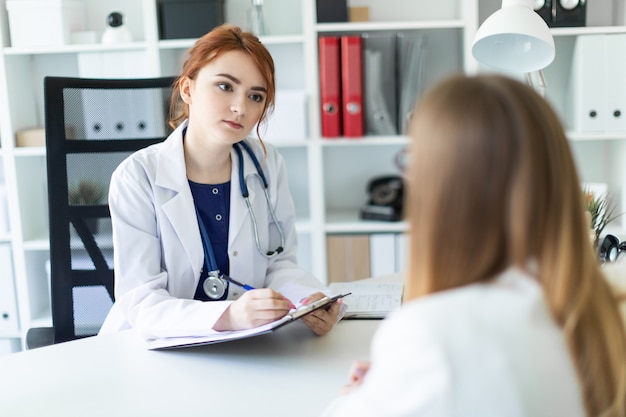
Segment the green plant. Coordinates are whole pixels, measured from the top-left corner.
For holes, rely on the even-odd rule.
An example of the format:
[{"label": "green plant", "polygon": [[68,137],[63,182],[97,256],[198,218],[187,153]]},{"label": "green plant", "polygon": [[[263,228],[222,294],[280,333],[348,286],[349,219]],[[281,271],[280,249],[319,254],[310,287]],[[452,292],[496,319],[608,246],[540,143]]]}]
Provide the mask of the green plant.
[{"label": "green plant", "polygon": [[600,236],[606,225],[624,213],[615,214],[616,207],[614,203],[607,193],[597,195],[585,188],[584,193],[585,193],[586,209],[590,214],[591,221],[590,225],[594,233],[594,246],[597,246]]},{"label": "green plant", "polygon": [[70,187],[68,191],[68,196],[69,204],[74,205],[97,205],[103,202],[106,196],[106,188],[100,183],[87,180],[80,180],[77,184]]}]

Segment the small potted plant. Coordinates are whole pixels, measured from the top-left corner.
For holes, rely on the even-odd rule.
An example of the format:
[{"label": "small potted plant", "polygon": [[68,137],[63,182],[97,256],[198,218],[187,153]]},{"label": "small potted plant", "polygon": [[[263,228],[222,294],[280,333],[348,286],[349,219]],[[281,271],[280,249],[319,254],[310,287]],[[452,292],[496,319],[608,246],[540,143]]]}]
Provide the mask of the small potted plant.
[{"label": "small potted plant", "polygon": [[[75,206],[89,206],[98,205],[104,202],[106,197],[106,188],[101,183],[88,180],[80,180],[79,182],[68,189],[68,200],[70,205]],[[87,227],[93,234],[97,233],[98,227],[98,218],[89,218],[91,219],[86,219]]]},{"label": "small potted plant", "polygon": [[68,191],[69,205],[96,205],[101,204],[106,196],[106,189],[101,183],[88,180],[80,180],[77,184],[70,187]]},{"label": "small potted plant", "polygon": [[596,194],[585,188],[584,193],[585,193],[586,209],[589,214],[590,224],[592,231],[594,248],[598,247],[599,240],[602,233],[607,224],[614,220],[622,214],[615,214],[615,205],[612,200],[608,195],[608,193]]}]

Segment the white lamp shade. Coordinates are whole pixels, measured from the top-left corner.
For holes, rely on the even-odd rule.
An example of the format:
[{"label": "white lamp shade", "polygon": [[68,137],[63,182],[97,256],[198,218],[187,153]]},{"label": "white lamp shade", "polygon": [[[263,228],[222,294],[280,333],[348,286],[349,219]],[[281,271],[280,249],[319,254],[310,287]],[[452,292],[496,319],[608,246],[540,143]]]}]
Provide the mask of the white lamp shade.
[{"label": "white lamp shade", "polygon": [[546,67],[553,61],[555,54],[554,40],[546,23],[532,8],[532,1],[510,0],[504,0],[501,9],[489,16],[477,31],[472,48],[472,54],[477,61],[493,68],[513,72],[526,72],[539,71]]}]

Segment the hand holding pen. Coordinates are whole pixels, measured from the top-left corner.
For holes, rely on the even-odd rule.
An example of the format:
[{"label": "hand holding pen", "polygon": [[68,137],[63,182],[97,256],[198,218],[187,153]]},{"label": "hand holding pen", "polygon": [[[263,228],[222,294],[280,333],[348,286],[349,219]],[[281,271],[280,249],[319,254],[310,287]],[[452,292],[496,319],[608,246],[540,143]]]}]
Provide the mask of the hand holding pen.
[{"label": "hand holding pen", "polygon": [[[222,273],[221,278],[242,288],[247,291],[252,290],[256,289],[255,288],[249,285],[236,280],[228,275],[223,274]],[[284,300],[288,301],[289,302],[291,306],[290,308],[292,309],[296,308],[290,300],[283,296]]]},{"label": "hand holding pen", "polygon": [[219,331],[232,330],[242,330],[257,327],[279,319],[285,316],[291,309],[295,307],[291,301],[275,290],[268,288],[263,288],[257,289],[251,286],[242,283],[228,276],[222,275],[223,279],[245,289],[246,290],[240,298],[232,302],[217,321],[213,328]]}]

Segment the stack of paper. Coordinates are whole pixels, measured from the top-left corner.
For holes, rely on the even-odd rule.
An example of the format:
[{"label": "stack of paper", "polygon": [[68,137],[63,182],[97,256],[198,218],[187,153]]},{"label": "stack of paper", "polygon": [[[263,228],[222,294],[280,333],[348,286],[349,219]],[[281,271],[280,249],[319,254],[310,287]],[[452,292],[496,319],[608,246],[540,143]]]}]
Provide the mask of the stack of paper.
[{"label": "stack of paper", "polygon": [[391,279],[381,279],[371,278],[349,282],[332,282],[329,287],[333,293],[338,293],[351,292],[351,295],[344,299],[347,309],[344,316],[345,319],[354,318],[382,318],[386,317],[388,313],[400,307],[402,299],[403,285],[399,274],[395,274]]}]

